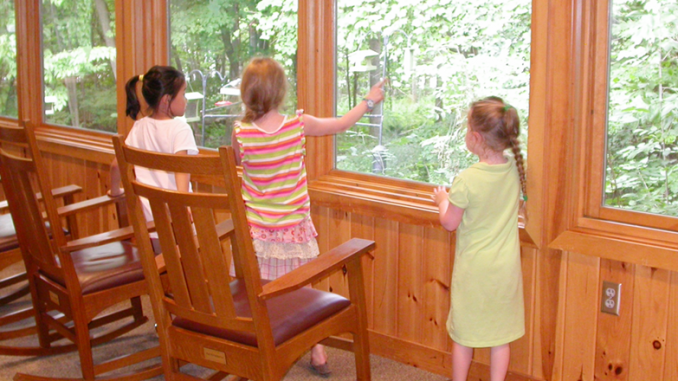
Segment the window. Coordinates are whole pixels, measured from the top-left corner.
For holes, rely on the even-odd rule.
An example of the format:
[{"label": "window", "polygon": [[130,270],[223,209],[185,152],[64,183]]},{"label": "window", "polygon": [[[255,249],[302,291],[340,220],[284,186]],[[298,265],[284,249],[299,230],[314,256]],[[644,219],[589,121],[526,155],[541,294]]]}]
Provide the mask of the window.
[{"label": "window", "polygon": [[42,31],[44,87],[44,99],[43,106],[44,118],[47,123],[110,132],[116,132],[116,61],[114,0],[43,0],[41,12],[42,18]]},{"label": "window", "polygon": [[[383,77],[390,78],[386,101],[352,129],[337,137],[335,162],[338,169],[431,183],[447,184],[454,175],[476,161],[467,151],[464,144],[466,111],[472,101],[492,95],[499,96],[516,108],[520,114],[523,135],[527,129],[529,87],[531,2],[526,0],[503,2],[476,0],[470,2],[417,0],[409,2],[361,0],[337,0],[336,112],[340,115],[356,105],[373,84]],[[521,141],[526,148],[526,134]]]},{"label": "window", "polygon": [[613,0],[611,4],[608,98],[607,143],[605,182],[603,204],[608,207],[673,216],[678,216],[678,3],[672,0]]},{"label": "window", "polygon": [[194,130],[198,145],[213,148],[223,144],[229,144],[233,123],[242,111],[239,95],[239,81],[243,68],[252,57],[262,55],[273,57],[283,65],[290,82],[287,102],[283,112],[294,113],[296,104],[297,0],[261,0],[234,2],[218,2],[203,0],[169,0],[170,26],[170,64],[185,73],[188,81],[187,92],[188,104],[185,117]]},{"label": "window", "polygon": [[16,51],[15,17],[14,0],[1,0],[0,3],[0,101],[0,115],[14,118],[18,117],[17,92],[16,84],[17,76]]}]

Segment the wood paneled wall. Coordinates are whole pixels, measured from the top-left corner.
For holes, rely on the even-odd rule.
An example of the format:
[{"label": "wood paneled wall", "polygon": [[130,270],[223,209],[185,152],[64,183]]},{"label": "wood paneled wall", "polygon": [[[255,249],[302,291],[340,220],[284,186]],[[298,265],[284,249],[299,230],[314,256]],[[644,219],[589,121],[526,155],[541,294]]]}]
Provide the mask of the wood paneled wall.
[{"label": "wood paneled wall", "polygon": [[[334,210],[326,207],[313,207],[313,218],[319,233],[321,252],[351,237],[358,237],[373,240],[377,243],[373,258],[366,258],[363,263],[366,271],[368,316],[372,352],[411,365],[445,375],[451,375],[451,352],[452,344],[446,329],[446,324],[450,302],[449,292],[454,253],[454,234],[442,229],[404,223],[393,220]],[[526,335],[512,345],[511,372],[514,380],[541,379],[540,347],[537,310],[537,252],[534,248],[524,247],[522,253],[527,328]],[[488,374],[489,349],[476,350],[472,375],[479,379]],[[343,295],[347,292],[346,274],[337,273],[317,286]]]}]

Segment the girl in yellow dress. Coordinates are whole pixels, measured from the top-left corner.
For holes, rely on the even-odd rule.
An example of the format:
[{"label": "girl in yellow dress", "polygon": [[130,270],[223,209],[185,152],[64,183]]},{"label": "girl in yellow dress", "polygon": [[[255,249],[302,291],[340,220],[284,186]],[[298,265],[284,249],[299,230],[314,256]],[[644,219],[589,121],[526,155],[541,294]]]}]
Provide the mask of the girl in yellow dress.
[{"label": "girl in yellow dress", "polygon": [[[455,177],[449,192],[443,187],[435,188],[433,198],[439,208],[440,222],[449,231],[457,230],[455,255],[451,286],[451,305],[447,323],[447,329],[453,341],[453,381],[466,381],[473,354],[473,348],[491,347],[491,381],[504,380],[508,369],[510,353],[509,343],[523,336],[525,331],[523,292],[518,224],[518,214],[522,191],[524,201],[526,192],[525,170],[519,142],[519,118],[516,110],[500,98],[490,97],[473,103],[469,111],[466,145],[470,152],[478,156],[479,161]],[[512,149],[512,158],[503,152],[508,148]]]}]

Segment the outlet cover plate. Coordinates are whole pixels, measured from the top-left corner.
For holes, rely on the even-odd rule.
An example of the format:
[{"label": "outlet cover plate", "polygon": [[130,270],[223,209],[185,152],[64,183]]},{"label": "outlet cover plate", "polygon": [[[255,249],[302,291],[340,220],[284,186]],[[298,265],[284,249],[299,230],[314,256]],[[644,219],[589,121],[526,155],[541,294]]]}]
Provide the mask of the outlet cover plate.
[{"label": "outlet cover plate", "polygon": [[619,316],[620,302],[621,284],[607,281],[603,281],[601,301],[601,312]]}]

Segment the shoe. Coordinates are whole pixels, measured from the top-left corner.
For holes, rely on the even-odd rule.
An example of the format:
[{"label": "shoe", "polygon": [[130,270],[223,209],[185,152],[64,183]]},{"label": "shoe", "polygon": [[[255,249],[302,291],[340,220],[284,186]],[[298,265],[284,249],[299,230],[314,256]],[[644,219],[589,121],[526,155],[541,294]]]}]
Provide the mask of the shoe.
[{"label": "shoe", "polygon": [[323,363],[324,364],[314,365],[311,361],[310,363],[311,369],[316,373],[321,376],[327,376],[332,373],[331,372],[327,362]]}]

